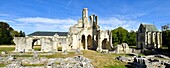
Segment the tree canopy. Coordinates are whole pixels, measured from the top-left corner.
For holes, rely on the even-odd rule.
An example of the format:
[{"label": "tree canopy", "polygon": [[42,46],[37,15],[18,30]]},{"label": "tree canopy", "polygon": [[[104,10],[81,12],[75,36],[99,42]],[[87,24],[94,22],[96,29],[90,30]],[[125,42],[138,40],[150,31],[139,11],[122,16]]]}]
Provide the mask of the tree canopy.
[{"label": "tree canopy", "polygon": [[169,43],[170,39],[170,30],[165,30],[167,31],[162,31],[162,42],[164,46],[166,46],[170,45],[170,41]]},{"label": "tree canopy", "polygon": [[0,22],[0,45],[5,44],[13,44],[13,40],[12,42],[14,36],[15,37],[21,37],[25,36],[25,33],[21,31],[21,33],[20,33],[16,31],[11,27],[10,26],[8,23],[4,22]]},{"label": "tree canopy", "polygon": [[113,45],[115,45],[123,43],[128,43],[130,45],[136,45],[136,32],[132,31],[129,32],[125,29],[121,27],[119,27],[113,30],[112,31],[112,39]]}]

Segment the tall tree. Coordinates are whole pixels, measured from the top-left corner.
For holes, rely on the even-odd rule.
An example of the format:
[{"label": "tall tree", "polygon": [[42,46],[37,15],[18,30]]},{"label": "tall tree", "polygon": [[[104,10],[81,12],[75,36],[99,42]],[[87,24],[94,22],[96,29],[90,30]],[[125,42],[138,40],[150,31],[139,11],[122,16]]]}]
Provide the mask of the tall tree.
[{"label": "tall tree", "polygon": [[112,36],[113,42],[114,46],[115,45],[125,42],[127,42],[126,37],[127,39],[126,35],[127,37],[128,31],[127,30],[121,27],[117,27],[119,28],[112,30],[112,34],[113,38]]},{"label": "tall tree", "polygon": [[10,30],[12,29],[8,24],[4,22],[0,22],[0,44],[11,44],[12,36],[10,34]]},{"label": "tall tree", "polygon": [[25,32],[20,31],[19,34],[21,35],[18,37],[25,37]]},{"label": "tall tree", "polygon": [[19,37],[21,35],[23,38],[25,35],[24,31],[23,33],[22,31],[21,34],[13,29],[14,28],[10,27],[8,23],[4,22],[0,22],[0,45],[5,44],[13,44],[13,37]]},{"label": "tall tree", "polygon": [[136,44],[136,32],[132,30],[128,33],[127,38],[127,43],[132,46],[135,46]]},{"label": "tall tree", "polygon": [[112,41],[113,45],[115,45],[123,43],[128,43],[130,45],[134,45],[132,46],[136,45],[136,32],[132,31],[129,32],[125,29],[121,27],[119,27],[113,30],[112,31]]}]

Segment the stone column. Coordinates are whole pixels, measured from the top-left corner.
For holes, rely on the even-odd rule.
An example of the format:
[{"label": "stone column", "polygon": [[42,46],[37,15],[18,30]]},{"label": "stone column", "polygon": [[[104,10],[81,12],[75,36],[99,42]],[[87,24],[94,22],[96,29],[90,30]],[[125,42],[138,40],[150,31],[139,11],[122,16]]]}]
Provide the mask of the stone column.
[{"label": "stone column", "polygon": [[97,52],[98,50],[100,53],[101,49],[101,39],[100,35],[100,31],[99,29],[98,33],[97,37],[98,36],[97,40],[98,39],[97,43],[98,41],[97,46],[98,44],[97,48]]},{"label": "stone column", "polygon": [[96,23],[95,21],[96,24],[95,25],[99,24],[98,23],[98,16],[95,16],[95,19]]},{"label": "stone column", "polygon": [[110,45],[113,49],[112,44],[112,32],[110,30]]},{"label": "stone column", "polygon": [[88,21],[88,9],[86,8],[84,8],[82,12],[82,21],[84,25],[84,27],[88,27],[90,23]]},{"label": "stone column", "polygon": [[88,50],[87,45],[87,36],[85,36],[85,50]]},{"label": "stone column", "polygon": [[162,47],[162,32],[160,32],[160,47]]}]

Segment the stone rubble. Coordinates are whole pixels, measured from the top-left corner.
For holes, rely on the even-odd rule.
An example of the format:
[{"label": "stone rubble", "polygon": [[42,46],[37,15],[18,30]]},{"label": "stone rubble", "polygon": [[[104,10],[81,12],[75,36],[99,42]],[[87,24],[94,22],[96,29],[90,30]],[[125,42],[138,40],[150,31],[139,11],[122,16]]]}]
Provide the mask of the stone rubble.
[{"label": "stone rubble", "polygon": [[[15,56],[11,55],[7,57],[0,57],[0,63],[4,63],[6,64],[5,68],[94,68],[92,64],[91,65],[91,60],[87,58],[86,58],[83,56],[78,56],[63,58],[48,58],[50,59],[43,57],[35,57],[36,55],[32,57],[17,57],[15,60],[14,57]],[[24,66],[25,64],[27,65],[38,64],[41,66]]]},{"label": "stone rubble", "polygon": [[[168,57],[163,55],[154,55],[150,56],[144,56],[146,57],[138,56],[134,56],[130,58],[129,57],[121,56],[116,57],[116,59],[121,61],[124,62],[129,63],[132,68],[170,68],[170,61]],[[161,58],[168,59],[166,60],[159,59],[157,58],[161,56],[164,56]]]}]

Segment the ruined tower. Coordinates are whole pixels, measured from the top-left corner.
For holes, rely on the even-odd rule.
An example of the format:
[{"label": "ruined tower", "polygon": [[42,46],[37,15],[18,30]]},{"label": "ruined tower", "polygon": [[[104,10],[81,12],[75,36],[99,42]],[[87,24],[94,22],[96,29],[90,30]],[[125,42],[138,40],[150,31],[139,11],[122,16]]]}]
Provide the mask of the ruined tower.
[{"label": "ruined tower", "polygon": [[90,23],[88,21],[88,9],[86,8],[84,8],[82,12],[82,17],[83,27],[90,27]]}]

